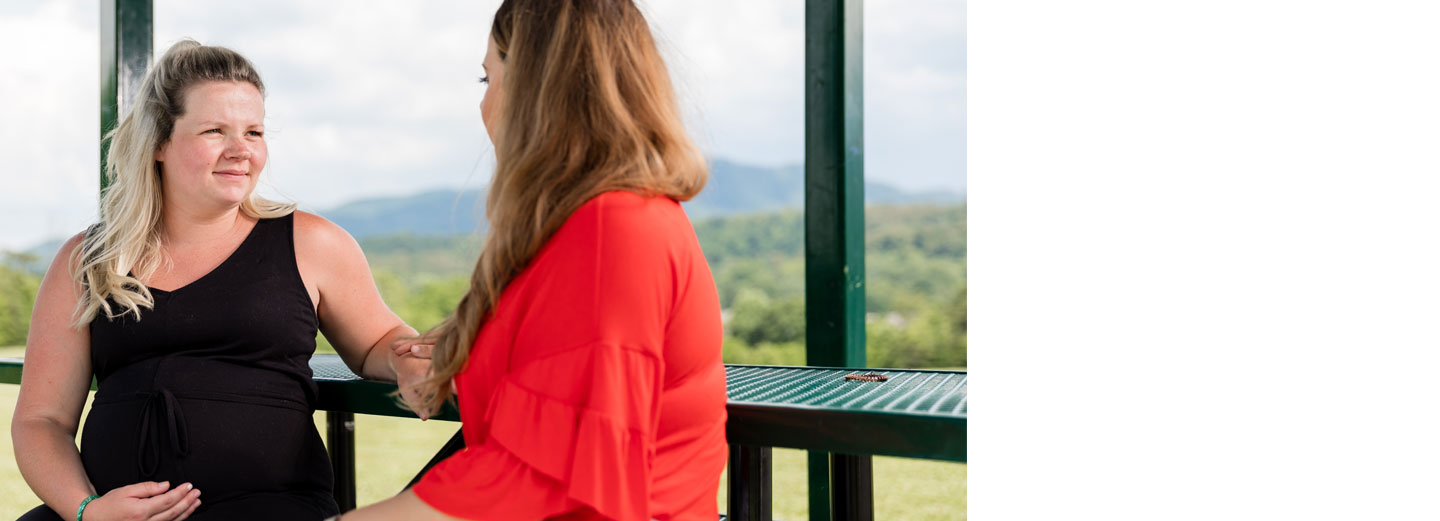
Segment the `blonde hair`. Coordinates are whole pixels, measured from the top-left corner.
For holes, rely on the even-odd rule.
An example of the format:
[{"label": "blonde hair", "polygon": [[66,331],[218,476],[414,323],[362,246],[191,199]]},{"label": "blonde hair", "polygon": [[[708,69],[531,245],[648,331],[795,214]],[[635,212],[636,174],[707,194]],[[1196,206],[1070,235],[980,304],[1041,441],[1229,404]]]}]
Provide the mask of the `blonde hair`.
[{"label": "blonde hair", "polygon": [[[104,174],[109,184],[101,195],[99,222],[88,230],[81,243],[72,253],[71,264],[80,267],[71,275],[82,286],[72,325],[77,327],[93,321],[102,310],[108,319],[133,313],[139,321],[141,308],[153,308],[154,298],[143,282],[166,262],[160,231],[164,206],[161,175],[155,156],[159,147],[168,142],[176,120],[185,113],[184,98],[186,91],[197,84],[213,81],[251,83],[264,95],[264,87],[256,68],[241,55],[225,47],[206,46],[188,38],[172,45],[146,74],[136,99],[117,127],[104,136],[109,143]],[[294,205],[269,201],[252,193],[239,207],[247,215],[257,218],[280,217],[294,211]]]},{"label": "blonde hair", "polygon": [[701,190],[708,178],[703,158],[685,131],[668,74],[644,17],[630,0],[505,0],[496,13],[491,33],[506,70],[494,135],[497,165],[487,198],[488,235],[466,292],[455,312],[427,336],[437,338],[432,353],[432,376],[420,384],[422,407],[437,411],[450,396],[450,380],[463,368],[477,334],[508,283],[523,270],[547,239],[586,201],[606,191],[625,190],[649,196],[663,195],[679,201],[689,200]]}]

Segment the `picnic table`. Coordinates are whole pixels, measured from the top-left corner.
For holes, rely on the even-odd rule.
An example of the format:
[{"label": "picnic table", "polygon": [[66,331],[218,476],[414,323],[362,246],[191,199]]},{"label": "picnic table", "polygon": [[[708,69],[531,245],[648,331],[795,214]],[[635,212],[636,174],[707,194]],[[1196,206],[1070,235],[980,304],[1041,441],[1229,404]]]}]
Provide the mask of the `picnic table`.
[{"label": "picnic table", "polygon": [[[831,481],[831,512],[835,519],[872,519],[873,507],[869,455],[880,455],[966,462],[967,372],[959,371],[727,365],[728,419],[726,432],[730,447],[728,517],[737,520],[769,520],[771,497],[770,451],[773,446],[831,453],[834,470]],[[361,379],[348,369],[337,355],[315,355],[309,363],[319,390],[319,409],[327,412],[327,437],[335,479],[335,495],[343,510],[355,507],[354,414],[366,414],[414,418],[414,414],[398,406],[391,395],[395,384]],[[0,357],[0,383],[18,384],[24,360]],[[459,430],[434,457],[426,468],[464,447]],[[459,421],[455,410],[447,408],[432,419],[443,421]]]}]

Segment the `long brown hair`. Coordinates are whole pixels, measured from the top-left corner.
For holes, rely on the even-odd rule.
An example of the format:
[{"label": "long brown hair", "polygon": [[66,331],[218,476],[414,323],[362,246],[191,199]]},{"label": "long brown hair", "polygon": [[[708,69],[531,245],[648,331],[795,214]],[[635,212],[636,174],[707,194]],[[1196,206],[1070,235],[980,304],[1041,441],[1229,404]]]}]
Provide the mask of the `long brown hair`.
[{"label": "long brown hair", "polygon": [[698,194],[708,178],[703,158],[685,131],[667,70],[643,16],[631,0],[505,0],[495,15],[491,35],[505,67],[503,90],[493,132],[497,165],[487,198],[489,232],[466,293],[453,314],[427,336],[436,338],[432,356],[432,376],[421,384],[422,407],[437,411],[450,396],[449,382],[464,366],[475,338],[508,283],[522,271],[547,239],[586,201],[606,191],[622,190],[685,201]]}]

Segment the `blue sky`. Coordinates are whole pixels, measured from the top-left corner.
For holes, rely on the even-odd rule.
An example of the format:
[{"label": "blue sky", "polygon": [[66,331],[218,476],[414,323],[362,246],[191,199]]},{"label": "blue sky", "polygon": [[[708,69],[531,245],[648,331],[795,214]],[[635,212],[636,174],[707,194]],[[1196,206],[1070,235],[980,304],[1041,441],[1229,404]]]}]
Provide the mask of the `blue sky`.
[{"label": "blue sky", "polygon": [[[263,189],[314,210],[361,197],[407,194],[442,187],[481,187],[487,181],[494,157],[479,118],[478,103],[484,88],[476,82],[490,18],[499,1],[367,2],[338,3],[262,1],[224,4],[155,0],[156,54],[182,36],[233,48],[255,61],[267,83],[267,133],[271,153]],[[17,0],[0,5],[0,113],[0,219],[0,249],[24,248],[39,240],[74,233],[94,218],[98,163],[98,8],[95,2]],[[693,134],[710,155],[766,166],[799,163],[803,157],[803,2],[764,0],[709,2],[669,0],[642,3],[670,67]],[[866,177],[913,190],[965,190],[965,0],[867,0],[865,21]]]}]

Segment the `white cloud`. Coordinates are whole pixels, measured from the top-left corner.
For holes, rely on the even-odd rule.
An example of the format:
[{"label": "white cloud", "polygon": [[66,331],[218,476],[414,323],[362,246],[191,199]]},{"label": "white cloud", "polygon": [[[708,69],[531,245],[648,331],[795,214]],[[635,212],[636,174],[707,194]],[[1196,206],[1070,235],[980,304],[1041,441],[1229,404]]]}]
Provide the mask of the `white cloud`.
[{"label": "white cloud", "polygon": [[99,177],[98,120],[98,37],[89,13],[99,14],[91,4],[70,1],[11,5],[18,10],[0,17],[0,49],[7,49],[0,57],[0,117],[0,210],[0,249],[27,247],[44,239],[76,233],[95,218]]},{"label": "white cloud", "polygon": [[[700,116],[691,124],[709,151],[720,156],[758,163],[801,163],[804,155],[804,3],[767,0],[737,0],[726,2],[650,2],[645,6],[690,113]],[[872,0],[865,2],[864,43],[866,154],[866,177],[913,189],[940,187],[958,192],[964,189],[964,154],[955,152],[964,141],[964,85],[965,0]]]},{"label": "white cloud", "polygon": [[267,82],[267,127],[271,150],[269,182],[307,207],[321,208],[359,197],[411,193],[439,187],[482,185],[489,170],[477,171],[477,161],[491,150],[479,117],[478,103],[484,92],[478,82],[490,15],[498,3],[453,2],[417,4],[398,2],[348,2],[342,5],[269,1],[219,5],[172,1],[156,2],[156,54],[181,37],[192,37],[204,43],[229,46],[253,60]]},{"label": "white cloud", "polygon": [[866,178],[911,188],[940,187],[955,191],[963,191],[965,172],[965,2],[949,0],[870,0],[865,3],[864,37]]},{"label": "white cloud", "polygon": [[676,82],[680,97],[703,148],[715,155],[764,164],[793,163],[803,160],[804,102],[803,66],[804,52],[803,2],[776,2],[768,0],[739,0],[727,2],[649,2],[643,6]]}]

